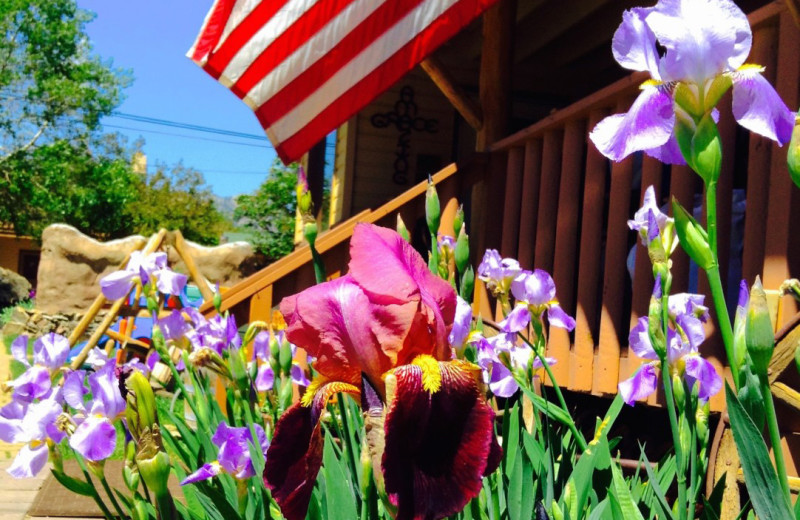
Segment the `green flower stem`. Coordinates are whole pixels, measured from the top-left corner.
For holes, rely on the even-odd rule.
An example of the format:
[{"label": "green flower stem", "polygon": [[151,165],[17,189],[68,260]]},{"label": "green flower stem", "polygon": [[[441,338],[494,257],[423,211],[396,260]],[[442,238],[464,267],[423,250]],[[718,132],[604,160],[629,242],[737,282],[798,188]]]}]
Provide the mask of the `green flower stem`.
[{"label": "green flower stem", "polygon": [[113,520],[114,516],[107,507],[97,492],[95,486],[82,457],[72,450],[83,473],[87,483],[92,487],[92,497],[100,509],[106,519]]},{"label": "green flower stem", "polygon": [[776,469],[783,493],[791,504],[791,498],[785,462],[781,445],[780,432],[778,427],[777,418],[769,382],[766,375],[760,375],[762,395],[764,396],[765,408],[768,430],[775,460]]},{"label": "green flower stem", "polygon": [[326,278],[326,271],[324,266],[324,262],[321,256],[317,250],[313,241],[308,244],[309,245],[312,256],[314,270],[316,283],[321,283],[325,282]]},{"label": "green flower stem", "polygon": [[110,487],[104,475],[100,479],[101,484],[103,488],[107,494],[114,508],[121,519],[127,518],[125,517],[129,516],[125,514],[115,496],[113,491]]},{"label": "green flower stem", "polygon": [[341,442],[344,444],[346,451],[351,473],[356,480],[358,479],[357,463],[350,440],[351,440],[349,424],[344,395],[340,393],[337,397],[337,405],[341,416],[342,430],[343,437]]},{"label": "green flower stem", "polygon": [[[699,475],[697,469],[698,459],[697,446],[698,442],[697,435],[697,431],[695,421],[695,412],[694,407],[689,406],[685,414],[687,421],[691,428],[690,459],[690,478],[688,502],[687,513],[689,518],[693,518],[694,514],[697,495],[697,491],[698,485],[697,481]],[[687,402],[691,399],[691,387],[686,390]]]},{"label": "green flower stem", "polygon": [[712,254],[713,262],[712,266],[706,271],[723,342],[733,378],[735,388],[739,390],[739,367],[735,366],[736,361],[733,352],[733,331],[727,307],[719,269],[719,262],[717,236],[717,184],[715,180],[706,184],[706,200],[707,230],[709,246]]},{"label": "green flower stem", "polygon": [[[678,489],[678,520],[684,520],[687,518],[686,497],[686,474],[684,468],[684,456],[681,444],[680,434],[678,424],[675,399],[672,384],[672,380],[667,359],[666,352],[659,354],[661,369],[661,377],[664,386],[670,426],[672,433],[677,463],[677,470],[676,477]],[[664,337],[668,338],[668,325],[669,321],[668,306],[668,300],[671,283],[667,282],[662,293],[662,321],[664,332]]]},{"label": "green flower stem", "polygon": [[[542,348],[535,346],[526,338],[520,333],[517,334],[529,345],[540,360],[552,384],[552,386],[562,410],[571,418],[571,415],[559,386],[545,357],[542,353]],[[583,452],[588,448],[588,444],[582,434],[572,420],[567,425],[577,442]],[[541,334],[537,332],[538,337],[541,338]]]}]

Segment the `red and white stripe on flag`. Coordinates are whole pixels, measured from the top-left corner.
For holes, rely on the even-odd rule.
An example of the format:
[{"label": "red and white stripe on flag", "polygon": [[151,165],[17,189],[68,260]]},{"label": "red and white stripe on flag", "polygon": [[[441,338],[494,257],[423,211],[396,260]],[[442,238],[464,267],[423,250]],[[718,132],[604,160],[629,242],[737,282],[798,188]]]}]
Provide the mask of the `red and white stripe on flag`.
[{"label": "red and white stripe on flag", "polygon": [[252,108],[281,159],[286,163],[297,160],[317,142],[390,87],[440,45],[498,0],[215,0],[197,39],[187,55],[217,80],[226,86]]}]

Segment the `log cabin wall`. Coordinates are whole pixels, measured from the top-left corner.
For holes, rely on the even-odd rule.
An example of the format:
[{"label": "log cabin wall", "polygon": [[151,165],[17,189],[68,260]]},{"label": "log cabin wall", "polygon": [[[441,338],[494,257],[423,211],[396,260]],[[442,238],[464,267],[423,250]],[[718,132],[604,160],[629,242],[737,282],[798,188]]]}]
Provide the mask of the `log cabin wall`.
[{"label": "log cabin wall", "polygon": [[[423,71],[415,69],[358,114],[355,123],[357,129],[354,156],[352,161],[351,210],[353,215],[365,209],[375,208],[399,195],[453,161],[455,110]],[[402,136],[408,124],[412,127],[406,136]],[[400,144],[408,144],[405,150],[400,148]]]},{"label": "log cabin wall", "polygon": [[[506,158],[506,181],[500,254],[518,258],[524,268],[542,268],[553,274],[561,304],[578,321],[574,333],[553,328],[547,353],[559,360],[553,371],[560,384],[571,390],[615,395],[618,383],[627,378],[644,362],[628,349],[628,333],[639,317],[646,315],[653,279],[646,250],[625,224],[640,205],[644,189],[653,183],[659,200],[665,204],[672,195],[701,219],[702,181],[685,166],[666,166],[640,153],[619,163],[609,163],[588,140],[588,132],[607,114],[627,111],[645,77],[640,72],[622,80],[493,145],[489,150]],[[720,105],[724,160],[719,187],[719,246],[723,279],[734,303],[740,275],[751,283],[760,274],[767,288],[776,289],[783,280],[800,271],[800,256],[797,241],[790,238],[800,232],[800,192],[792,184],[786,166],[786,149],[738,127],[731,116],[729,93]],[[755,39],[750,61],[768,66],[765,73],[789,107],[797,107],[800,81],[800,32],[782,3],[772,3],[749,15]],[[707,281],[680,249],[673,254],[674,291],[704,292],[711,308]],[[724,354],[719,336],[709,325],[710,336],[701,349],[721,370]],[[797,312],[793,299],[784,297],[777,320],[779,327]],[[719,393],[711,403],[716,411],[724,407],[724,396]]]}]

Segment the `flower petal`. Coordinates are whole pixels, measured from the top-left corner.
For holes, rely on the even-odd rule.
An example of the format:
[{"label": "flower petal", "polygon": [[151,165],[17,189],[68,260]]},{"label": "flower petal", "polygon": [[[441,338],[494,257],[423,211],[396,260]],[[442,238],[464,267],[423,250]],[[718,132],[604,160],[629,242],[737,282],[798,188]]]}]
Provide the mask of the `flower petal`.
[{"label": "flower petal", "polygon": [[712,364],[698,355],[692,355],[686,357],[685,364],[685,374],[689,383],[690,387],[694,385],[694,381],[698,383],[698,398],[702,400],[707,400],[721,390],[723,381]]},{"label": "flower petal", "polygon": [[667,81],[687,80],[702,86],[709,79],[727,70],[734,70],[743,64],[749,53],[753,41],[747,16],[731,0],[660,0],[646,18],[647,24],[667,51],[661,62],[662,80]]},{"label": "flower petal", "polygon": [[165,339],[169,340],[172,339],[176,340],[184,336],[189,329],[189,326],[186,322],[181,311],[179,310],[175,310],[165,317],[156,321]]},{"label": "flower petal", "polygon": [[619,64],[627,69],[639,71],[649,71],[653,79],[660,79],[659,72],[659,63],[660,59],[656,46],[656,37],[645,21],[646,16],[651,12],[653,8],[634,8],[623,13],[623,21],[615,33],[612,42],[612,50],[614,57]]},{"label": "flower petal", "polygon": [[14,359],[27,367],[31,367],[27,358],[28,346],[28,336],[25,334],[20,334],[12,343],[10,349],[12,355]]},{"label": "flower petal", "polygon": [[71,371],[65,376],[62,388],[62,395],[66,404],[76,410],[85,410],[84,396],[89,392],[84,383],[85,373],[82,369],[75,371]]},{"label": "flower petal", "polygon": [[22,420],[25,414],[27,405],[17,401],[12,401],[0,409],[0,441],[10,443],[25,442],[26,438],[24,437],[25,433],[22,427]]},{"label": "flower petal", "polygon": [[647,317],[640,317],[635,325],[631,330],[629,336],[629,346],[639,358],[653,360],[657,360],[658,356],[653,347],[650,341],[648,331],[649,325],[649,321]]},{"label": "flower petal", "polygon": [[[350,246],[350,274],[355,282],[362,288],[372,302],[378,304],[377,310],[385,310],[392,318],[394,313],[391,309],[395,306],[407,307],[413,303],[415,314],[402,347],[395,352],[387,348],[382,338],[383,333],[381,329],[376,330],[379,342],[390,357],[396,358],[395,364],[407,364],[418,355],[429,354],[439,359],[449,357],[448,331],[454,319],[456,307],[456,293],[449,283],[431,273],[426,263],[415,249],[393,230],[366,224],[359,224],[355,227]],[[389,330],[389,339],[394,339],[394,330]]]},{"label": "flower petal", "polygon": [[557,304],[549,306],[547,313],[549,323],[554,326],[566,329],[566,330],[571,331],[575,328],[576,323],[574,319],[570,316]]},{"label": "flower petal", "polygon": [[601,153],[613,161],[620,161],[633,152],[658,148],[667,143],[673,133],[674,123],[673,101],[667,90],[661,86],[647,85],[643,89],[627,113],[608,116],[597,124],[590,134],[590,138]]},{"label": "flower petal", "polygon": [[306,386],[306,387],[310,385],[310,381],[307,377],[302,367],[297,364],[292,364],[290,371],[291,379],[294,384],[301,386]]},{"label": "flower petal", "polygon": [[7,472],[14,478],[31,478],[37,475],[44,467],[48,459],[48,448],[44,443],[35,448],[31,448],[28,444],[21,448],[11,466],[7,468]]},{"label": "flower petal", "polygon": [[156,286],[161,293],[179,296],[187,282],[187,275],[176,273],[168,269],[164,268],[156,272]]},{"label": "flower petal", "polygon": [[395,398],[390,402],[385,422],[385,449],[382,462],[386,490],[392,500],[398,507],[397,519],[424,518],[441,518],[459,511],[482,490],[482,477],[496,469],[499,450],[493,428],[494,412],[485,402],[477,381],[477,367],[462,361],[439,362],[441,386],[437,392],[430,393],[424,389],[422,368],[415,365],[406,365],[393,370],[397,381]]},{"label": "flower petal", "polygon": [[114,451],[116,443],[116,430],[107,418],[91,415],[76,428],[69,441],[70,446],[86,459],[92,461],[99,461],[107,459]]},{"label": "flower petal", "polygon": [[52,385],[49,371],[45,367],[35,364],[14,380],[8,382],[7,384],[14,389],[13,398],[26,402],[31,402],[36,399],[42,398],[49,394]]},{"label": "flower petal", "polygon": [[506,398],[513,396],[518,391],[519,386],[514,378],[512,372],[499,360],[491,364],[491,377],[489,381],[489,388],[495,396]]},{"label": "flower petal", "polygon": [[516,333],[527,328],[528,324],[530,323],[531,315],[526,305],[516,305],[504,320],[500,322],[499,326],[501,331],[508,333],[511,333],[511,338],[516,339]]},{"label": "flower petal", "polygon": [[263,363],[258,368],[254,383],[257,391],[262,392],[272,390],[274,383],[274,372],[269,363]]},{"label": "flower petal", "polygon": [[655,392],[657,385],[657,376],[655,368],[652,364],[645,364],[629,379],[620,383],[618,387],[624,402],[632,406],[637,401],[645,398]]},{"label": "flower petal", "polygon": [[183,480],[180,483],[181,486],[188,484],[210,479],[218,475],[221,471],[221,466],[215,462],[211,462],[203,465],[196,471],[189,475]]},{"label": "flower petal", "polygon": [[757,68],[746,67],[735,74],[732,97],[732,108],[734,116],[738,123],[751,131],[775,141],[782,146],[790,141],[795,121],[795,115],[788,108],[773,87],[760,73]]},{"label": "flower petal", "polygon": [[471,305],[459,296],[457,296],[457,303],[453,326],[448,337],[449,344],[455,348],[459,348],[463,346],[467,339],[471,328],[472,320],[472,309]]},{"label": "flower petal", "polygon": [[281,303],[280,308],[288,326],[286,333],[290,342],[300,346],[317,358],[315,365],[317,371],[329,378],[359,385],[362,371],[368,374],[374,382],[380,381],[380,375],[391,368],[393,362],[386,351],[395,353],[400,350],[416,310],[416,305],[394,305],[379,316],[387,321],[380,322],[375,314],[375,307],[349,274],[337,279],[314,286],[296,295],[285,298]]},{"label": "flower petal", "polygon": [[61,335],[52,332],[41,337],[35,341],[33,351],[34,362],[47,367],[52,370],[59,368],[66,362],[70,349],[70,345],[68,339]]},{"label": "flower petal", "polygon": [[322,460],[323,441],[318,420],[312,412],[312,407],[304,407],[301,403],[297,403],[284,412],[277,424],[267,455],[263,476],[265,484],[270,490],[273,497],[281,508],[281,512],[287,520],[305,520],[308,505]]},{"label": "flower petal", "polygon": [[133,279],[139,272],[124,270],[122,271],[115,271],[104,277],[99,281],[101,290],[106,299],[113,301],[126,297],[133,285]]},{"label": "flower petal", "polygon": [[675,134],[673,133],[664,145],[653,148],[643,150],[648,155],[666,164],[685,165],[686,161],[681,151]]}]

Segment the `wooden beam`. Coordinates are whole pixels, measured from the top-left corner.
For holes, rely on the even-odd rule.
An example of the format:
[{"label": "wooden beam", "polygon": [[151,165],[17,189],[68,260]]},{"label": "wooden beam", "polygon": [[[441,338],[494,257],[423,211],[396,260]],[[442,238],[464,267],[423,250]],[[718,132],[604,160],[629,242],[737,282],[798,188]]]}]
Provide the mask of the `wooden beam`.
[{"label": "wooden beam", "polygon": [[422,61],[420,65],[440,90],[472,128],[477,131],[481,129],[482,125],[482,116],[480,107],[469,96],[455,81],[452,76],[438,59],[433,56],[430,56]]},{"label": "wooden beam", "polygon": [[179,229],[174,232],[174,247],[186,266],[190,276],[197,286],[205,302],[206,301],[212,301],[214,294],[209,285],[209,283],[199,270],[188,248],[185,240]]},{"label": "wooden beam", "polygon": [[511,73],[513,53],[513,42],[516,7],[516,0],[500,0],[483,14],[483,41],[479,84],[481,108],[483,116],[483,123],[478,135],[476,146],[478,151],[485,151],[493,143],[506,135],[510,119],[511,97]]}]

